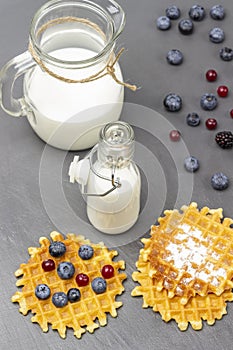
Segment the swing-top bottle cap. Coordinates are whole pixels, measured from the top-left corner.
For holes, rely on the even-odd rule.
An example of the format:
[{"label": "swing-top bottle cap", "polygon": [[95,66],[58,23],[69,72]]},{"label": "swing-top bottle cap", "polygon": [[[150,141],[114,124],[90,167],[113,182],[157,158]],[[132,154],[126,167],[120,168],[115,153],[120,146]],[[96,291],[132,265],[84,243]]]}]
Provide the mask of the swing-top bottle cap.
[{"label": "swing-top bottle cap", "polygon": [[128,165],[128,163],[132,160],[134,152],[134,132],[132,128],[128,123],[120,121],[107,124],[102,128],[100,132],[100,136],[98,148],[98,157],[99,161],[103,162],[109,166],[123,167]]}]

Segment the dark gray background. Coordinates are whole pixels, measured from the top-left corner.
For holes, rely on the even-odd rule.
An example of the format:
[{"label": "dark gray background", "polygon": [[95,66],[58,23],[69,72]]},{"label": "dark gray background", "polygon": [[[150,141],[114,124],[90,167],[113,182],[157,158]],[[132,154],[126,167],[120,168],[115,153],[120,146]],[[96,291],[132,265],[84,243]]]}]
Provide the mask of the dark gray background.
[{"label": "dark gray background", "polygon": [[[219,123],[218,130],[233,130],[233,121],[229,116],[229,110],[233,108],[233,73],[232,64],[221,61],[218,55],[219,49],[225,45],[233,47],[232,25],[233,21],[233,5],[231,0],[220,2],[226,8],[227,16],[223,22],[216,22],[208,16],[202,23],[195,23],[195,31],[192,36],[185,37],[178,33],[177,21],[173,22],[173,28],[167,32],[158,31],[155,26],[155,19],[163,13],[167,5],[176,4],[181,8],[182,17],[186,17],[190,6],[194,4],[192,0],[174,1],[132,0],[124,1],[120,1],[126,12],[127,23],[117,45],[126,47],[127,51],[121,59],[121,65],[125,78],[136,83],[142,88],[136,92],[126,91],[125,101],[148,107],[161,113],[182,133],[183,139],[190,153],[199,158],[201,165],[200,169],[193,177],[193,186],[190,190],[193,200],[198,202],[199,206],[223,207],[225,216],[233,217],[232,196],[233,177],[232,150],[222,150],[215,144],[214,137],[215,131],[206,130],[204,120],[211,116],[216,117]],[[46,150],[45,145],[33,132],[25,118],[13,119],[0,110],[0,192],[1,196],[0,205],[1,264],[0,273],[0,349],[60,350],[87,349],[156,349],[225,350],[232,349],[233,339],[233,305],[229,303],[227,316],[213,326],[204,325],[201,331],[194,331],[191,327],[185,332],[180,332],[175,322],[164,323],[159,314],[155,314],[151,309],[142,309],[142,298],[133,298],[129,295],[135,285],[131,278],[141,245],[140,239],[118,248],[120,258],[126,261],[128,280],[124,283],[126,291],[120,298],[125,305],[119,310],[117,319],[109,317],[107,326],[99,329],[93,334],[84,334],[81,340],[74,338],[72,330],[68,331],[66,340],[62,340],[57,333],[51,330],[46,334],[42,332],[39,326],[30,322],[30,315],[25,317],[18,312],[18,304],[12,304],[10,299],[16,290],[14,272],[20,264],[28,260],[27,247],[38,246],[39,236],[48,236],[53,229],[59,229],[46,208],[39,181],[41,177],[41,160]],[[29,26],[34,13],[45,1],[15,0],[0,0],[0,66],[27,48]],[[166,146],[154,134],[137,127],[135,131],[138,142],[150,150],[159,161],[166,178],[167,193],[164,205],[166,209],[172,208],[176,201],[177,187],[185,185],[179,182],[179,174]],[[59,157],[63,157],[61,186],[71,207],[78,212],[85,223],[85,202],[77,200],[76,194],[67,179],[67,169],[74,154],[49,148],[48,154],[55,163]],[[206,92],[215,92],[219,84],[227,84],[230,91],[228,99],[219,99],[219,107],[212,113],[201,111],[199,105],[200,96]],[[165,112],[162,103],[164,96],[170,91],[178,93],[183,97],[184,105],[180,113],[172,114]],[[210,187],[210,177],[214,171],[224,171],[229,177],[232,183],[226,191],[216,192]],[[168,66],[165,58],[167,50],[177,48],[183,51],[185,59],[183,64],[178,67]],[[221,26],[226,32],[225,44],[214,44],[208,41],[208,31],[215,26]],[[153,190],[158,178],[152,175],[152,183],[142,172],[142,208],[146,203],[149,189]],[[185,116],[192,111],[200,112],[202,123],[198,128],[192,128],[186,125]],[[219,77],[217,83],[207,83],[204,76],[205,71],[210,68],[214,68],[218,71]],[[153,222],[148,222],[145,216],[145,228],[151,226],[163,209],[155,190],[154,197],[155,218]],[[52,198],[48,198],[55,207],[55,214],[63,222],[63,207]],[[199,2],[208,9],[218,1],[206,1]],[[87,230],[82,233],[78,226],[75,231],[89,237],[89,227],[86,223]],[[146,229],[135,237],[137,238],[148,233]],[[109,237],[102,236],[102,241],[109,241]],[[181,147],[172,143],[172,148]],[[158,126],[154,118],[154,127]],[[152,160],[148,156],[147,163]]]}]

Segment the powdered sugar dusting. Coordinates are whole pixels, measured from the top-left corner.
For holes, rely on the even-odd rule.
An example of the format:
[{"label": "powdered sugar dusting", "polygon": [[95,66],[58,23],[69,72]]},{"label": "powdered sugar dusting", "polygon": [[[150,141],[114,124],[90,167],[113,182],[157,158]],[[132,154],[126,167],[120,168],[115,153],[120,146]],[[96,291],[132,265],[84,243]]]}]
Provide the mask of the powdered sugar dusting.
[{"label": "powdered sugar dusting", "polygon": [[173,238],[176,243],[171,242],[167,245],[166,250],[168,254],[165,260],[173,263],[174,267],[190,275],[190,277],[185,278],[184,284],[190,283],[193,279],[197,278],[206,282],[210,282],[212,285],[217,286],[220,284],[219,277],[224,278],[227,276],[225,268],[220,268],[216,269],[215,265],[209,261],[210,257],[211,257],[217,260],[219,257],[219,255],[212,251],[207,238],[203,237],[203,232],[197,228],[184,223],[178,226],[177,234],[175,234]]}]

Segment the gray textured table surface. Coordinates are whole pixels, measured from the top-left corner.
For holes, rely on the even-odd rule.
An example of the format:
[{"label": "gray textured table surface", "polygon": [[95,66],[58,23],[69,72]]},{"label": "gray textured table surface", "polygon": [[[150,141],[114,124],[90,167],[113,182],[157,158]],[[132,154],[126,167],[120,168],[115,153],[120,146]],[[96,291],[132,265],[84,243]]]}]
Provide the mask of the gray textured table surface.
[{"label": "gray textured table surface", "polygon": [[[164,209],[172,208],[176,204],[185,204],[188,199],[196,200],[200,206],[223,207],[225,216],[233,217],[232,195],[233,191],[233,174],[232,151],[223,151],[215,144],[214,133],[205,128],[204,121],[209,116],[216,117],[219,123],[218,130],[233,130],[233,121],[229,116],[229,110],[233,108],[232,96],[233,92],[233,73],[232,64],[221,61],[218,55],[219,48],[223,46],[233,46],[232,24],[233,20],[233,5],[231,0],[220,2],[226,9],[227,15],[223,23],[216,22],[208,16],[202,23],[196,23],[194,35],[185,37],[178,33],[177,22],[173,22],[173,28],[167,32],[158,31],[155,27],[155,19],[164,13],[166,6],[172,3],[177,4],[182,9],[182,17],[187,16],[188,10],[194,2],[190,0],[158,1],[120,0],[127,14],[127,23],[124,31],[119,40],[119,45],[128,49],[121,59],[121,64],[125,78],[137,83],[142,88],[135,93],[126,90],[125,101],[139,106],[127,104],[121,119],[131,121],[134,126],[138,145],[136,155],[139,165],[148,169],[143,173],[142,192],[142,209],[147,208],[148,212],[143,211],[134,230],[136,239],[122,237],[118,243],[119,258],[126,260],[128,278],[125,284],[125,293],[119,298],[125,305],[119,310],[117,319],[109,317],[107,326],[99,329],[93,334],[84,334],[81,340],[75,338],[69,329],[66,340],[62,340],[53,330],[43,334],[39,326],[30,322],[30,315],[25,317],[18,312],[18,305],[10,302],[11,295],[16,291],[14,272],[22,262],[26,262],[28,258],[27,247],[38,246],[39,236],[47,236],[55,229],[64,233],[71,231],[84,234],[94,240],[103,240],[111,247],[111,241],[109,237],[96,232],[86,221],[85,206],[68,182],[67,173],[69,163],[74,154],[61,151],[47,147],[33,132],[25,118],[13,119],[0,110],[0,251],[0,301],[0,349],[28,349],[32,350],[47,349],[55,350],[92,349],[166,349],[225,350],[232,349],[233,339],[233,305],[229,303],[227,315],[213,326],[204,325],[202,330],[197,332],[190,327],[183,333],[179,331],[175,322],[166,323],[150,309],[142,309],[142,298],[132,298],[130,294],[134,284],[131,278],[141,245],[139,238],[147,233],[150,226]],[[34,13],[45,1],[13,0],[0,0],[0,66],[16,55],[26,50],[30,21]],[[201,94],[215,91],[219,83],[229,85],[230,93],[228,98],[219,100],[219,107],[212,113],[200,111],[199,102]],[[183,97],[184,105],[180,113],[172,114],[165,112],[162,103],[163,97],[170,91],[176,92]],[[195,175],[188,178],[181,165],[183,148],[200,159],[201,168]],[[231,185],[225,192],[215,192],[210,185],[210,177],[212,173],[221,170],[231,179]],[[182,132],[184,143],[172,144],[168,139],[169,125],[160,125],[159,119],[154,110],[163,114],[168,121]],[[173,47],[183,50],[185,61],[180,67],[169,66],[165,61],[166,52]],[[208,31],[213,27],[218,25],[225,29],[226,39],[224,44],[216,45],[208,41]],[[185,122],[185,115],[191,111],[201,112],[202,124],[196,128],[189,127]],[[204,74],[207,69],[214,67],[219,73],[218,82],[211,84],[206,82]],[[131,118],[135,108],[136,113],[141,113],[141,120],[134,124]],[[217,2],[204,0],[200,3],[208,9]],[[57,198],[58,192],[62,192],[69,210],[64,210],[62,198]],[[75,216],[80,216],[81,227],[76,224]],[[139,155],[144,153],[152,155],[142,160]],[[147,205],[149,196],[151,203]]]}]

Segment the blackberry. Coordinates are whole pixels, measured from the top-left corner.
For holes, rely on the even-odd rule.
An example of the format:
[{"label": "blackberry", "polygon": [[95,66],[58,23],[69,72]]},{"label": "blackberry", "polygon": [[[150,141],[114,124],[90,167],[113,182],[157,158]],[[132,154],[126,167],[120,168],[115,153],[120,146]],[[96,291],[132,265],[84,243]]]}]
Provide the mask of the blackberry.
[{"label": "blackberry", "polygon": [[233,135],[231,131],[220,131],[222,132],[218,132],[215,137],[215,140],[220,147],[224,149],[228,149],[232,148],[233,144]]}]

